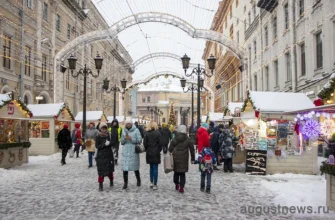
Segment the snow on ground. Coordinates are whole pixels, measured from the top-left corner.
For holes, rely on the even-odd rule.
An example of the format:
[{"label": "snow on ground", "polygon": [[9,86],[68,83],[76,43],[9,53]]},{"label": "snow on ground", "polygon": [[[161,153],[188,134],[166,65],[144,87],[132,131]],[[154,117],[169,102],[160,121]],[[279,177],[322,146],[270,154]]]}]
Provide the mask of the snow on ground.
[{"label": "snow on ground", "polygon": [[141,154],[141,168],[142,186],[137,188],[134,172],[129,172],[129,188],[125,191],[121,189],[123,182],[121,167],[117,165],[115,176],[115,185],[113,189],[108,186],[109,182],[106,178],[103,192],[98,192],[97,174],[96,167],[92,169],[87,169],[87,154],[81,155],[81,158],[67,158],[67,165],[60,166],[60,153],[50,156],[29,157],[30,163],[7,170],[0,169],[0,220],[23,219],[53,220],[78,219],[83,220],[92,219],[230,219],[335,219],[335,213],[319,215],[276,214],[265,212],[261,213],[254,209],[249,213],[244,213],[244,208],[249,206],[258,207],[267,207],[273,205],[307,205],[320,206],[325,205],[325,181],[323,176],[316,176],[285,174],[268,176],[248,176],[243,173],[243,165],[236,166],[237,173],[231,174],[224,174],[221,170],[214,173],[212,179],[212,193],[208,195],[200,192],[200,176],[197,165],[190,165],[190,170],[187,174],[185,193],[180,194],[174,190],[174,185],[172,181],[173,173],[165,174],[161,164],[159,168],[158,191],[152,191],[149,187],[149,167],[145,162],[145,154]]}]

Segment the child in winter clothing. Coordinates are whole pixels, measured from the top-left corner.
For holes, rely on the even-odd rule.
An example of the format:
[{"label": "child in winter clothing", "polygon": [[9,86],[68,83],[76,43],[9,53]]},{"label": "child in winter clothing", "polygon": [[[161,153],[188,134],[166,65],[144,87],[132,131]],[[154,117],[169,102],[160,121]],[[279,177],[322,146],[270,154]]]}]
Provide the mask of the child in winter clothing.
[{"label": "child in winter clothing", "polygon": [[205,146],[200,153],[198,158],[199,166],[199,170],[201,173],[201,179],[200,190],[203,192],[205,189],[205,179],[207,175],[207,182],[206,193],[210,193],[211,185],[211,176],[214,171],[214,164],[215,164],[217,159],[214,153],[209,147]]}]

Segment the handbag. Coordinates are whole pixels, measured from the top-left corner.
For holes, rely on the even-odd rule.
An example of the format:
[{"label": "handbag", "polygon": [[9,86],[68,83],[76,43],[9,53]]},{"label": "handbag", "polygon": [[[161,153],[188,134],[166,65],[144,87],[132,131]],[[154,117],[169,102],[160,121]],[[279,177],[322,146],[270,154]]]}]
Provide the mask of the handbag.
[{"label": "handbag", "polygon": [[173,159],[173,155],[171,153],[167,153],[166,155],[165,153],[164,160],[164,171],[165,173],[169,173],[173,171],[173,164],[174,166]]},{"label": "handbag", "polygon": [[[135,145],[135,153],[139,154],[145,152],[145,148],[142,142]],[[136,142],[137,144],[137,140],[136,138]]]}]

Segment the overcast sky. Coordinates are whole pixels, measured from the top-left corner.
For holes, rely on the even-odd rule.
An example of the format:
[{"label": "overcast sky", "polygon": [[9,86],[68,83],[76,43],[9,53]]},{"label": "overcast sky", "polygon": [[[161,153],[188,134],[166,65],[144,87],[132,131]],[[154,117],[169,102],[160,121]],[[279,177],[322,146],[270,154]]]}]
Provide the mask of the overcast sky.
[{"label": "overcast sky", "polygon": [[[170,25],[159,23],[144,23],[131,27],[125,30],[118,35],[119,39],[127,50],[134,61],[142,57],[151,53],[162,52],[168,52],[182,56],[186,53],[191,58],[191,62],[204,64],[202,57],[206,41],[201,39],[194,39],[178,28]],[[93,2],[110,26],[124,18],[132,15],[132,11],[136,14],[146,12],[160,12],[170,14],[179,17],[193,26],[199,29],[209,29],[214,16],[219,4],[219,0],[127,0],[93,0]],[[165,58],[157,58],[148,60],[137,67],[133,76],[134,80],[146,78],[149,75],[157,72],[168,71],[172,72],[183,73],[181,62],[173,59]],[[179,83],[178,80],[172,80],[173,83]]]}]

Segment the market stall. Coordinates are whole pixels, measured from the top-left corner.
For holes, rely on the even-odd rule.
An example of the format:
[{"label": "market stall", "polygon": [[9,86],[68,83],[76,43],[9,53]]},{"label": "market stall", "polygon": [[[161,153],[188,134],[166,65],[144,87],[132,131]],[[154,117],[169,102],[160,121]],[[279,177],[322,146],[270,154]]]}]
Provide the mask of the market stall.
[{"label": "market stall", "polygon": [[28,149],[31,145],[28,139],[28,120],[32,115],[31,111],[29,110],[21,100],[14,98],[14,93],[9,93],[5,94],[0,94],[0,168],[8,168],[23,164],[28,162]]},{"label": "market stall", "polygon": [[[100,120],[107,123],[109,121],[103,111],[87,111],[86,114],[86,120],[87,124],[93,121],[96,125],[99,123],[99,119]],[[83,118],[83,112],[78,112],[77,116],[75,117],[75,121],[78,122],[82,122]]]},{"label": "market stall", "polygon": [[317,138],[311,137],[308,123],[304,124],[300,129],[297,124],[294,114],[285,113],[301,109],[313,108],[314,104],[304,93],[257,92],[250,90],[241,110],[242,111],[240,122],[243,124],[241,134],[242,148],[246,155],[246,174],[259,174],[263,175],[267,174],[284,173],[317,174]]},{"label": "market stall", "polygon": [[69,108],[63,103],[55,103],[53,104],[31,104],[26,106],[32,111],[33,115],[30,125],[29,139],[32,144],[29,153],[31,155],[50,155],[55,153],[59,151],[57,142],[57,138],[59,131],[63,128],[64,124],[68,124],[71,131],[71,124],[74,119],[74,117]]}]

